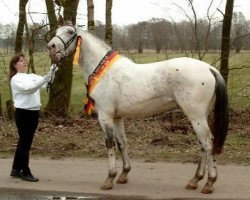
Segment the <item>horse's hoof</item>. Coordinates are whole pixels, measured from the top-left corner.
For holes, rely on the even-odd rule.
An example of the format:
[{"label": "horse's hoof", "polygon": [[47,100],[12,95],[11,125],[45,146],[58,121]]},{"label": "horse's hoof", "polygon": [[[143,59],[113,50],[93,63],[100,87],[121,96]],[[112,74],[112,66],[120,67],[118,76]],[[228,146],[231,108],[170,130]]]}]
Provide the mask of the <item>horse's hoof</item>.
[{"label": "horse's hoof", "polygon": [[105,182],[101,187],[102,190],[108,190],[112,189],[113,185],[113,184],[109,182]]},{"label": "horse's hoof", "polygon": [[197,189],[198,185],[197,180],[196,182],[196,178],[195,180],[194,178],[190,180],[187,184],[185,188],[186,189],[192,190]]},{"label": "horse's hoof", "polygon": [[209,194],[213,193],[214,189],[213,186],[206,183],[206,184],[203,188],[201,192],[201,193],[205,194]]},{"label": "horse's hoof", "polygon": [[198,185],[196,182],[196,184],[192,183],[189,182],[186,186],[185,189],[193,190],[197,189]]},{"label": "horse's hoof", "polygon": [[124,184],[128,182],[127,174],[124,174],[122,173],[117,180],[117,183],[120,184]]},{"label": "horse's hoof", "polygon": [[118,179],[117,182],[119,184],[124,184],[128,182],[128,179]]}]

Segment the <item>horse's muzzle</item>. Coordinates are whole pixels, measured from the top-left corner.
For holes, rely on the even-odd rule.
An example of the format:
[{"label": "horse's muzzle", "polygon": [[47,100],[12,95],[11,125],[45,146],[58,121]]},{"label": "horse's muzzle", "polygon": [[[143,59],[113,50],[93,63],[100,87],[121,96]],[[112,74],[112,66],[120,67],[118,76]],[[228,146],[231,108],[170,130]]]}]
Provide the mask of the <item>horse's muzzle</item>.
[{"label": "horse's muzzle", "polygon": [[56,52],[58,53],[53,52],[49,52],[49,55],[52,60],[54,63],[58,63],[62,58],[63,56],[61,52]]}]

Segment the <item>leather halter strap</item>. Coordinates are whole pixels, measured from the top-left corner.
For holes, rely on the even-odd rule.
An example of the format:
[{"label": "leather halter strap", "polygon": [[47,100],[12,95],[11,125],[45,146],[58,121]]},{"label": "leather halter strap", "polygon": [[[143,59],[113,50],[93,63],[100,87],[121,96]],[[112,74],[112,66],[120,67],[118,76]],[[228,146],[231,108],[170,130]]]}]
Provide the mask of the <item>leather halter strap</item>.
[{"label": "leather halter strap", "polygon": [[66,52],[66,50],[75,39],[77,37],[77,33],[75,32],[73,36],[66,42],[59,36],[57,34],[55,37],[59,38],[64,45],[64,49]]},{"label": "leather halter strap", "polygon": [[75,32],[73,36],[66,42],[59,36],[58,35],[54,36],[56,37],[63,43],[64,47],[64,52],[65,50],[64,54],[60,51],[63,49],[60,49],[56,52],[58,53],[59,51],[62,55],[61,59],[58,61],[60,62],[66,57],[65,53],[67,49],[70,45],[77,37],[78,36],[77,33],[76,28],[74,26],[68,25],[66,26],[69,26],[75,29]]}]

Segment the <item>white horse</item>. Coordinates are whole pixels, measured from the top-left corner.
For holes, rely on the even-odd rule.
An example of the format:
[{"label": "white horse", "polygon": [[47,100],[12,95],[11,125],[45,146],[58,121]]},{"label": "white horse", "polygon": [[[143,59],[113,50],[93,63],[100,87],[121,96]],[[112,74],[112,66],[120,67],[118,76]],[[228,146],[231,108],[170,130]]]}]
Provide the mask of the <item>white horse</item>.
[{"label": "white horse", "polygon": [[[228,100],[226,86],[221,74],[215,68],[204,62],[194,59],[184,57],[158,62],[146,64],[136,64],[126,57],[116,55],[116,60],[110,59],[110,52],[111,48],[103,42],[92,35],[79,29],[69,24],[66,24],[57,29],[56,35],[48,44],[48,48],[52,59],[57,63],[62,59],[74,53],[77,45],[77,38],[81,37],[82,41],[80,48],[81,52],[79,62],[81,68],[86,82],[90,84],[90,79],[101,73],[94,85],[89,94],[94,103],[95,109],[98,114],[98,119],[104,133],[108,153],[109,167],[108,176],[101,188],[105,190],[113,188],[113,180],[117,174],[115,151],[116,143],[122,155],[123,165],[123,170],[116,183],[126,183],[128,180],[128,173],[131,168],[127,148],[123,117],[148,116],[164,112],[174,105],[178,104],[189,119],[198,137],[200,145],[200,156],[197,170],[194,176],[186,185],[186,189],[196,189],[200,180],[204,178],[206,163],[208,166],[208,179],[201,193],[212,193],[214,189],[213,185],[217,178],[217,174],[216,163],[212,155],[221,153],[228,130]],[[214,127],[211,132],[207,122],[209,107],[214,102]],[[103,71],[96,72],[96,68],[100,62],[105,64],[107,68]]]}]

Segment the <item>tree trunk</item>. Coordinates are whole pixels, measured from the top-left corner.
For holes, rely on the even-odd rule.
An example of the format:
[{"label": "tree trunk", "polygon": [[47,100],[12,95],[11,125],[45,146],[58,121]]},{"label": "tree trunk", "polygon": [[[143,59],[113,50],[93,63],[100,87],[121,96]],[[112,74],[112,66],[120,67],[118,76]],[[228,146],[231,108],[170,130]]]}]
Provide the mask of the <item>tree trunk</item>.
[{"label": "tree trunk", "polygon": [[225,80],[226,84],[227,84],[229,70],[228,67],[229,58],[230,48],[230,36],[231,26],[233,11],[234,0],[227,0],[225,11],[225,13],[223,21],[222,34],[221,53],[221,64],[220,71],[222,75]]},{"label": "tree trunk", "polygon": [[19,3],[19,19],[16,35],[15,49],[15,53],[21,52],[22,50],[22,36],[23,38],[24,25],[26,21],[26,13],[25,8],[28,1],[29,0],[20,0]]},{"label": "tree trunk", "polygon": [[87,9],[88,15],[87,13],[88,17],[88,32],[92,33],[93,35],[95,32],[95,28],[94,13],[94,5],[93,0],[87,0]]},{"label": "tree trunk", "polygon": [[141,54],[143,53],[143,43],[140,39],[138,46],[138,53]]},{"label": "tree trunk", "polygon": [[26,37],[26,41],[28,49],[29,55],[29,61],[28,66],[30,71],[31,68],[31,72],[35,74],[36,73],[34,65],[33,52],[34,54],[34,46],[32,42],[32,37],[30,37],[28,25],[26,19],[25,21]]},{"label": "tree trunk", "polygon": [[51,0],[47,0],[45,1],[46,3],[47,11],[48,15],[50,30],[50,39],[49,37],[50,41],[55,35],[55,30],[57,29],[58,25],[58,24],[54,8],[53,1]]},{"label": "tree trunk", "polygon": [[106,23],[105,38],[106,43],[110,45],[111,47],[112,45],[112,1],[114,0],[106,0]]},{"label": "tree trunk", "polygon": [[[71,93],[72,82],[73,68],[72,59],[73,61],[73,56],[70,57],[66,59],[65,59],[61,62],[59,66],[59,70],[57,71],[55,79],[51,87],[51,89],[49,95],[49,100],[46,106],[45,111],[47,114],[51,114],[57,116],[65,117],[68,116],[68,110],[70,101]],[[76,22],[76,17],[79,0],[66,0],[63,5],[64,5],[64,17],[65,21],[71,21],[74,25]],[[49,17],[50,23],[52,23],[56,24],[52,15],[50,18]],[[55,28],[51,25],[51,29]],[[47,4],[48,8],[49,4]]]},{"label": "tree trunk", "polygon": [[68,59],[64,59],[62,63],[60,64],[59,69],[56,74],[56,76],[49,93],[49,99],[45,109],[46,114],[58,116],[62,117],[66,117],[68,116],[68,112],[71,94],[72,80],[73,73],[72,66],[72,57]]},{"label": "tree trunk", "polygon": [[8,117],[9,120],[13,120],[14,118],[14,112],[13,101],[12,100],[8,100],[7,102],[6,100],[6,105]]},{"label": "tree trunk", "polygon": [[79,0],[66,0],[66,1],[64,5],[64,18],[66,22],[67,20],[72,22],[73,25],[77,24],[76,23],[77,7],[78,9]]},{"label": "tree trunk", "polygon": [[160,53],[160,52],[162,48],[162,46],[160,45],[162,45],[161,41],[157,41],[155,45],[156,49],[156,53]]}]

